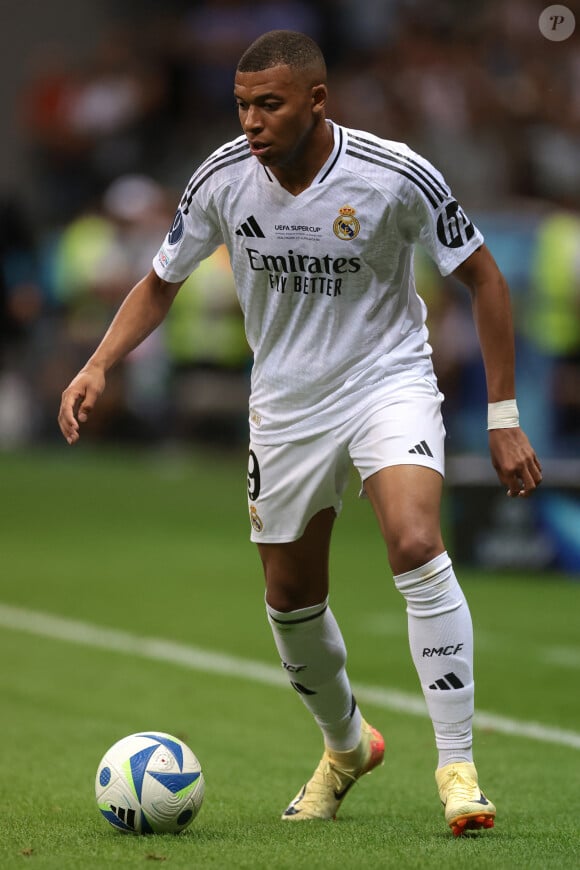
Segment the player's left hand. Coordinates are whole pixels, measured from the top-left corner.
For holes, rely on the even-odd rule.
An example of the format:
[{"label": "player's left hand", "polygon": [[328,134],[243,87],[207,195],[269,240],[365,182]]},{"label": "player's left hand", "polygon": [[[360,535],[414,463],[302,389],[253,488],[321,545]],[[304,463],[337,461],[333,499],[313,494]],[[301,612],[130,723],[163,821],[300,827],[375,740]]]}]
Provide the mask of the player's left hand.
[{"label": "player's left hand", "polygon": [[493,429],[489,431],[489,443],[492,463],[500,480],[507,488],[507,494],[511,497],[529,497],[540,484],[542,480],[542,469],[539,461],[527,437],[520,427],[501,429]]}]

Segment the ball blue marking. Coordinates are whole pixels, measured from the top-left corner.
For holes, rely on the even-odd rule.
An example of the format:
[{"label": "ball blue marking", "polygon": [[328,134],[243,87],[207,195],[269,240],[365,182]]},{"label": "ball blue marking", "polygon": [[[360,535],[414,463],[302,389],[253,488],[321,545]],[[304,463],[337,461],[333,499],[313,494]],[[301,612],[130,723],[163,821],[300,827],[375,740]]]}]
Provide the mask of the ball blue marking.
[{"label": "ball blue marking", "polygon": [[108,785],[111,779],[111,771],[109,767],[105,767],[100,771],[99,781],[101,786],[104,787]]}]

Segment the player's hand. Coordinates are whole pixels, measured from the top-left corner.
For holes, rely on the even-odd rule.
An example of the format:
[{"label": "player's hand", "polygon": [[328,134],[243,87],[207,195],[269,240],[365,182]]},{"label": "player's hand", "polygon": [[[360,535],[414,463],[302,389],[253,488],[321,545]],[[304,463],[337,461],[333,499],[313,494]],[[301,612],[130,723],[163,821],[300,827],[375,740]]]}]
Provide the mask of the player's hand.
[{"label": "player's hand", "polygon": [[507,488],[507,494],[511,497],[529,497],[542,482],[542,469],[539,461],[526,435],[520,428],[493,429],[489,431],[489,441],[492,463],[500,480]]},{"label": "player's hand", "polygon": [[97,400],[105,388],[105,375],[99,368],[84,368],[77,375],[63,393],[58,418],[58,422],[63,435],[69,445],[76,443],[80,436],[80,424],[86,422]]}]

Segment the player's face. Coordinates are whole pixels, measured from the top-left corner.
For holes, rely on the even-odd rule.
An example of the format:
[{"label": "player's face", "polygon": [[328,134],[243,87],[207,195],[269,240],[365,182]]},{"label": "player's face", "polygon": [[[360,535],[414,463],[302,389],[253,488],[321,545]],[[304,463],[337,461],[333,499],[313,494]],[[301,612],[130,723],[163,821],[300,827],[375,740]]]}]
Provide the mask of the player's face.
[{"label": "player's face", "polygon": [[312,142],[312,135],[324,113],[326,97],[326,88],[324,84],[312,85],[311,78],[284,65],[257,72],[236,73],[234,92],[241,124],[249,142],[252,152],[264,166],[287,167],[300,163],[305,150]]}]

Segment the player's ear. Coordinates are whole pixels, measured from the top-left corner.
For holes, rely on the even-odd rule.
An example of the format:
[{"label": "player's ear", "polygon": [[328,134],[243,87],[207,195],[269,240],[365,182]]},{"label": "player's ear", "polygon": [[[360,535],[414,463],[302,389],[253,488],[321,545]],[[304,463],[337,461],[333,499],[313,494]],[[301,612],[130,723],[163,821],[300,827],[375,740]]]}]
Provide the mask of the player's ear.
[{"label": "player's ear", "polygon": [[313,85],[311,92],[312,96],[312,104],[313,112],[317,114],[324,113],[326,107],[327,97],[327,88],[325,84]]}]

